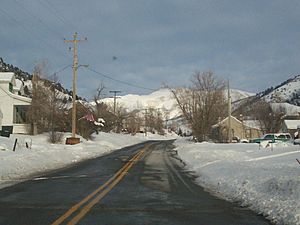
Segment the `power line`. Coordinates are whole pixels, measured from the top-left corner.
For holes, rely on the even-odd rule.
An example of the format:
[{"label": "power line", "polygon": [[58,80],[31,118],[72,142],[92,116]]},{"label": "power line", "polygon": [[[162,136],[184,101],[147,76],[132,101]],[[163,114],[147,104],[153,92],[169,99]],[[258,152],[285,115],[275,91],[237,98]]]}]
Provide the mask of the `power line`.
[{"label": "power line", "polygon": [[[21,27],[23,27],[21,28],[31,36],[33,33],[32,31],[25,26],[18,20],[14,17],[12,16],[0,7],[0,11]],[[39,47],[44,50],[48,50],[49,49],[45,47],[47,46],[48,48],[50,45],[51,49],[54,49],[61,54],[66,54],[67,56],[67,54],[59,49],[55,48],[54,46],[49,43],[48,43],[41,38],[36,35],[35,34],[34,38],[38,39],[40,42],[44,44],[44,47],[43,47],[40,45]]]},{"label": "power line", "polygon": [[135,84],[124,81],[118,79],[112,78],[112,77],[105,74],[97,71],[93,69],[89,68],[86,68],[89,70],[93,72],[106,78],[114,81],[120,83],[125,84],[125,85],[141,89],[155,91],[157,90],[155,89],[145,87]]},{"label": "power line", "polygon": [[68,65],[59,70],[53,73],[56,74],[57,74],[67,69],[67,68],[72,66],[73,65]]},{"label": "power line", "polygon": [[51,76],[54,75],[56,75],[62,72],[68,68],[72,66],[73,65],[68,65],[66,66],[65,66],[62,68],[53,73]]},{"label": "power line", "polygon": [[34,14],[29,10],[21,3],[17,0],[14,0],[15,3],[25,11],[29,15],[41,24],[52,33],[56,33],[58,37],[59,36],[61,38],[64,36],[62,35],[61,34],[56,31],[58,30],[53,29],[44,22],[41,18]]},{"label": "power line", "polygon": [[52,15],[62,23],[67,26],[71,25],[76,31],[77,29],[74,25],[74,24],[68,21],[60,14],[58,9],[52,4],[48,1],[37,0],[43,5],[43,6],[49,9],[50,9],[52,10],[48,10]]}]

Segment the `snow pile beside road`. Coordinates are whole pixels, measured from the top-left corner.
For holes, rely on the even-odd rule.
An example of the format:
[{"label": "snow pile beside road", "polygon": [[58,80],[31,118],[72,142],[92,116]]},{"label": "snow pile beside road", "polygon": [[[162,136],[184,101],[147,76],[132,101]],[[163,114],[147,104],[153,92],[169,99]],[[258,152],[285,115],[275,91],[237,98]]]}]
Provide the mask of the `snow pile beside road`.
[{"label": "snow pile beside road", "polygon": [[300,158],[300,147],[291,145],[283,147],[279,145],[275,145],[273,149],[269,148],[259,148],[257,144],[224,144],[202,143],[193,143],[182,140],[175,141],[179,155],[187,164],[190,169],[196,172],[198,176],[197,181],[201,185],[212,192],[219,197],[239,202],[243,205],[263,214],[273,221],[277,224],[300,224],[300,166],[296,160]]},{"label": "snow pile beside road", "polygon": [[[0,137],[0,188],[14,183],[23,181],[28,177],[40,172],[52,170],[64,167],[86,159],[97,157],[110,152],[111,151],[152,139],[159,139],[156,135],[149,134],[146,138],[141,135],[136,136],[108,133],[99,133],[99,135],[94,135],[94,139],[91,141],[87,141],[81,138],[81,143],[76,145],[54,144],[50,144],[47,140],[49,136],[45,135],[30,136],[26,135],[11,135],[11,138]],[[15,152],[11,151],[13,150],[14,142],[17,137],[18,140]],[[166,139],[169,137],[160,137],[160,139]],[[28,147],[26,149],[26,142]],[[69,133],[68,136],[72,136]]]}]

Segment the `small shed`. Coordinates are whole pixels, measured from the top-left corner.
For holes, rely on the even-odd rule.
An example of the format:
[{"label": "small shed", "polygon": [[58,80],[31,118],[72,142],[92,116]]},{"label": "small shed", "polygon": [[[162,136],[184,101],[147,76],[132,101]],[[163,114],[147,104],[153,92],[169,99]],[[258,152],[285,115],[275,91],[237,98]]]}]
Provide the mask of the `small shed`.
[{"label": "small shed", "polygon": [[293,136],[294,134],[297,130],[297,126],[300,126],[300,120],[284,120],[281,127],[281,132],[285,133],[289,133]]},{"label": "small shed", "polygon": [[[258,128],[257,127],[249,126],[250,123],[246,123],[245,121],[241,121],[236,118],[237,117],[231,116],[231,126],[232,132],[231,130],[232,137],[236,137],[240,139],[251,139],[260,137],[262,135],[262,131]],[[220,142],[227,142],[228,140],[228,125],[229,127],[228,117],[227,117],[215,125],[213,125],[212,130],[212,138]]]}]

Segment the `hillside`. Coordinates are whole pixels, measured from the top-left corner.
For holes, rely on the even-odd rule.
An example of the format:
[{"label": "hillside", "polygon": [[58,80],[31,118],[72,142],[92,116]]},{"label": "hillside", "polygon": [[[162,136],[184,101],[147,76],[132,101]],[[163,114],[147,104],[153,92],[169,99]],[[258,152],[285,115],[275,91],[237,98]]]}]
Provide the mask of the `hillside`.
[{"label": "hillside", "polygon": [[295,116],[296,114],[298,117],[300,110],[300,75],[298,75],[293,78],[291,78],[283,82],[277,86],[275,87],[271,87],[257,94],[251,103],[255,102],[259,100],[264,100],[270,103],[273,109],[273,110],[280,109],[278,108],[284,109],[286,115],[291,115]]},{"label": "hillside", "polygon": [[289,103],[293,105],[300,106],[300,75],[298,75],[293,78],[287,80],[273,89],[273,88],[270,89],[261,95],[266,101],[271,102],[277,102],[275,103],[284,102]]},{"label": "hillside", "polygon": [[20,81],[24,81],[31,80],[32,79],[32,75],[27,72],[26,72],[15,66],[4,62],[3,58],[0,57],[0,72],[14,72],[15,75],[17,79],[22,80]]},{"label": "hillside", "polygon": [[[127,109],[128,111],[132,111],[136,109],[141,110],[145,109],[150,108],[160,109],[164,117],[168,114],[168,118],[171,119],[175,118],[181,115],[181,113],[174,98],[173,97],[171,92],[167,89],[161,89],[148,95],[133,95],[131,94],[123,96],[119,96],[117,100],[118,105],[123,107]],[[233,102],[241,100],[249,97],[255,95],[255,94],[242,91],[233,89],[230,91]],[[113,98],[106,98],[102,101],[108,104],[113,104]],[[225,95],[227,98],[227,91]]]},{"label": "hillside", "polygon": [[[24,93],[23,95],[27,97],[31,97],[31,92],[32,86],[31,79],[32,81],[32,76],[30,73],[26,72],[19,68],[11,64],[6,63],[3,59],[3,58],[0,57],[0,72],[12,72],[15,74],[18,85],[23,85],[24,89]],[[59,92],[59,96],[66,101],[71,101],[72,97],[72,91],[65,89],[59,82],[55,84],[55,89]],[[49,80],[44,78],[45,79],[42,79],[47,86],[48,83],[48,85],[52,83],[53,82]],[[86,100],[79,96],[77,96],[77,99],[86,101]]]},{"label": "hillside", "polygon": [[[141,110],[151,108],[160,109],[161,111],[164,115],[168,113],[169,114],[169,118],[173,118],[179,116],[180,114],[179,109],[177,109],[176,101],[172,97],[172,93],[167,89],[161,89],[159,90],[154,92],[148,95],[135,95],[129,94],[124,96],[120,96],[117,100],[118,105],[125,108],[129,111],[137,110]],[[113,98],[105,98],[102,102],[112,105],[113,103]]]}]

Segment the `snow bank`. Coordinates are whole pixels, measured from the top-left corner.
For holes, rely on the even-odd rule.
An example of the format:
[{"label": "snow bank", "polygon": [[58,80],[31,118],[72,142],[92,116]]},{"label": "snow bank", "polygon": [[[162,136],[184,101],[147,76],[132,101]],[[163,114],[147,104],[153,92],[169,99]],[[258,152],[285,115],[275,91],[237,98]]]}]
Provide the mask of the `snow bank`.
[{"label": "snow bank", "polygon": [[[94,135],[94,139],[91,141],[87,141],[81,137],[81,143],[76,145],[54,144],[49,144],[47,141],[48,137],[46,134],[34,136],[22,135],[11,135],[11,138],[0,137],[0,188],[28,179],[29,176],[46,171],[62,168],[83,160],[97,157],[123,147],[136,144],[148,140],[170,138],[151,134],[146,137],[142,135],[137,135],[135,136],[109,133],[99,133],[99,135]],[[13,150],[14,142],[17,137],[18,140],[15,152],[11,151]],[[65,136],[71,136],[69,133]],[[26,142],[28,147],[26,149]]]},{"label": "snow bank", "polygon": [[197,182],[204,187],[220,197],[228,200],[235,201],[256,211],[263,214],[269,219],[273,221],[277,224],[300,224],[300,166],[296,160],[300,158],[300,147],[291,145],[274,145],[274,148],[261,148],[256,144],[224,144],[202,143],[193,143],[183,140],[179,140],[175,142],[180,157],[187,163],[188,169],[195,171],[198,175]]}]

